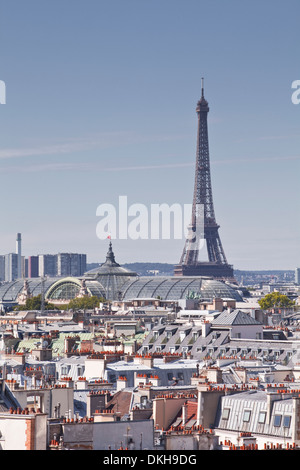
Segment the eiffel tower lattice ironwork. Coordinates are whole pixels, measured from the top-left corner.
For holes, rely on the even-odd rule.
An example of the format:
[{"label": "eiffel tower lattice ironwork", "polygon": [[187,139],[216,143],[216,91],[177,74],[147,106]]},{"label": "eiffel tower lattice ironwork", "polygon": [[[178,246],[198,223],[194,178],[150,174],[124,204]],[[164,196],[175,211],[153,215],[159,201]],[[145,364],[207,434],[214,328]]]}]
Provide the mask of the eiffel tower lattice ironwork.
[{"label": "eiffel tower lattice ironwork", "polygon": [[[174,274],[184,276],[207,276],[222,279],[233,279],[233,267],[228,264],[218,231],[219,227],[216,221],[213,202],[210,168],[207,117],[209,110],[208,103],[204,97],[204,87],[202,78],[201,91],[201,99],[197,102],[196,112],[198,116],[198,126],[195,177],[191,224],[188,229],[188,235],[179,264],[174,267]],[[199,211],[202,207],[202,240],[206,241],[208,261],[199,261],[200,250],[199,247],[199,233],[197,234],[196,226],[199,221]]]}]

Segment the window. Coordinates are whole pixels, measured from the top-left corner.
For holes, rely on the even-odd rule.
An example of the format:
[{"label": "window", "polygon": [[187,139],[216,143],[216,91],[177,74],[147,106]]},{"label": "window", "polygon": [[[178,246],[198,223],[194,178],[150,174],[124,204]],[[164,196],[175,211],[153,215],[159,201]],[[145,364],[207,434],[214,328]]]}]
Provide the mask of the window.
[{"label": "window", "polygon": [[73,282],[62,282],[57,286],[53,289],[49,295],[49,300],[61,300],[69,300],[75,298],[79,293],[80,289],[80,285],[76,284]]},{"label": "window", "polygon": [[141,396],[140,401],[141,404],[145,406],[147,405],[148,397],[146,396]]},{"label": "window", "polygon": [[228,408],[224,408],[223,411],[222,415],[222,419],[227,420],[229,419],[230,411],[230,409]]},{"label": "window", "polygon": [[266,412],[260,412],[258,418],[258,423],[260,424],[264,424],[266,419]]},{"label": "window", "polygon": [[275,415],[274,418],[274,423],[273,423],[275,427],[279,427],[281,423],[281,420],[282,416],[280,415]]},{"label": "window", "polygon": [[289,415],[285,416],[284,415],[283,422],[283,426],[287,428],[290,427],[291,420],[291,416],[287,416]]},{"label": "window", "polygon": [[180,339],[181,343],[185,338],[186,334],[185,332],[180,332]]},{"label": "window", "polygon": [[116,377],[115,374],[110,374],[109,377],[109,381],[113,383],[117,382],[116,381]]},{"label": "window", "polygon": [[244,411],[243,420],[245,422],[249,422],[250,420],[251,412],[250,410],[246,410]]}]

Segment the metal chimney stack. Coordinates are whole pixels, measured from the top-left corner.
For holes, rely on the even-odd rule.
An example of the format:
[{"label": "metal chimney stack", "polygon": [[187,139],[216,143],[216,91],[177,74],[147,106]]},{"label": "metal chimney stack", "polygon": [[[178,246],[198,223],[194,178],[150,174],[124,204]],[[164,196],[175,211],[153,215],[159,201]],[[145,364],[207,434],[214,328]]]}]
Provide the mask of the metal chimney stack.
[{"label": "metal chimney stack", "polygon": [[21,233],[17,233],[16,240],[16,253],[18,256],[18,279],[21,279],[22,277],[22,268],[21,251]]}]

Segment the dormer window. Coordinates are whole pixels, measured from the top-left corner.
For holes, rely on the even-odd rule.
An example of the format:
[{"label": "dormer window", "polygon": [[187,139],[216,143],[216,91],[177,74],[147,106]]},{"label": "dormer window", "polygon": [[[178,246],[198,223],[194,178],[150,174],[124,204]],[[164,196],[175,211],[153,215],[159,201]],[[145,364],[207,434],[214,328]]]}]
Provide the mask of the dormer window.
[{"label": "dormer window", "polygon": [[180,341],[182,342],[185,338],[186,335],[184,331],[182,332],[180,332]]}]

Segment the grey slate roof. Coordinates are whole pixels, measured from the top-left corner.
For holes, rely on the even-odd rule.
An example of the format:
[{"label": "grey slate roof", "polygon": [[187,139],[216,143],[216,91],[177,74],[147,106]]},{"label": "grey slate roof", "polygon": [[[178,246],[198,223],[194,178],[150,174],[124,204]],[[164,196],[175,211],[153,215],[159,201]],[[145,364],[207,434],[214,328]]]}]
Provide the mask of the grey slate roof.
[{"label": "grey slate roof", "polygon": [[260,325],[261,323],[255,319],[253,318],[248,314],[238,309],[234,309],[236,310],[230,311],[230,312],[226,310],[221,313],[212,323],[213,326],[222,325],[243,325],[247,326],[252,325]]},{"label": "grey slate roof", "polygon": [[[257,434],[270,435],[275,438],[292,438],[293,428],[292,424],[287,424],[283,417],[288,417],[292,418],[293,412],[293,402],[292,398],[281,398],[281,395],[276,396],[270,409],[270,418],[267,417],[268,407],[268,402],[267,400],[268,392],[260,390],[256,391],[250,391],[224,396],[220,398],[220,404],[217,413],[214,427],[223,431],[231,431],[248,432]],[[223,412],[225,408],[229,410],[229,416],[225,418]],[[266,416],[264,421],[259,418],[263,412]],[[274,416],[279,416],[278,424],[275,424]],[[245,419],[244,413],[246,410],[249,418]]]}]

